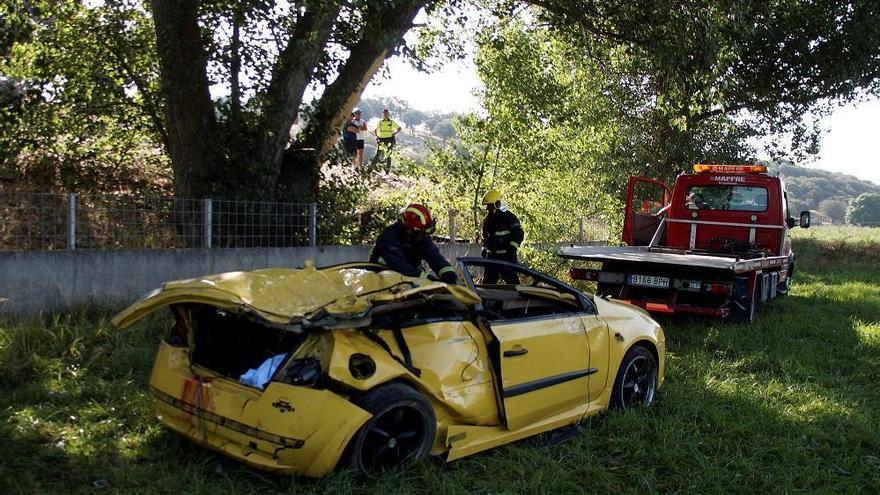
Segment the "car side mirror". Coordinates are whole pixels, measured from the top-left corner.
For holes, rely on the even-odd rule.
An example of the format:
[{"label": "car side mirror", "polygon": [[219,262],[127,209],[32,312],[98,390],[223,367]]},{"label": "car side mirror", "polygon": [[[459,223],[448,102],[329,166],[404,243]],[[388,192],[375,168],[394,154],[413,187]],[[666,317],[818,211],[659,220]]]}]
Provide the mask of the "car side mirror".
[{"label": "car side mirror", "polygon": [[796,225],[796,220],[792,217],[788,217],[786,220],[786,226],[790,229],[794,228]]},{"label": "car side mirror", "polygon": [[800,213],[799,226],[802,228],[809,228],[811,220],[810,213],[809,211],[803,211]]}]

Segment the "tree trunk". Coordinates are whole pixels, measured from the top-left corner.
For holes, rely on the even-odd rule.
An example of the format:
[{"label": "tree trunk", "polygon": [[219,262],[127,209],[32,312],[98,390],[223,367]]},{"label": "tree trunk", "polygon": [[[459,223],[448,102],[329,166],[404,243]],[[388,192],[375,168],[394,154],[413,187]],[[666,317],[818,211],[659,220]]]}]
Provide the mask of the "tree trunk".
[{"label": "tree trunk", "polygon": [[230,105],[229,126],[231,130],[231,135],[237,137],[241,135],[241,89],[239,80],[241,68],[241,52],[240,27],[244,19],[241,6],[235,6],[232,18],[232,35],[230,47]]},{"label": "tree trunk", "polygon": [[198,23],[196,0],[152,0],[151,4],[157,39],[157,48],[161,70],[161,84],[166,103],[165,108],[168,137],[168,151],[172,164],[175,192],[178,197],[203,197],[209,195],[213,188],[212,176],[216,174],[217,156],[214,150],[215,143],[216,121],[206,70],[206,56]]},{"label": "tree trunk", "polygon": [[277,188],[284,151],[290,140],[290,130],[297,118],[303,95],[310,81],[315,68],[321,59],[325,45],[329,39],[340,8],[339,1],[324,3],[308,12],[297,22],[287,46],[279,55],[263,105],[263,117],[258,130],[258,141],[254,165],[259,193],[263,195],[274,196]]}]

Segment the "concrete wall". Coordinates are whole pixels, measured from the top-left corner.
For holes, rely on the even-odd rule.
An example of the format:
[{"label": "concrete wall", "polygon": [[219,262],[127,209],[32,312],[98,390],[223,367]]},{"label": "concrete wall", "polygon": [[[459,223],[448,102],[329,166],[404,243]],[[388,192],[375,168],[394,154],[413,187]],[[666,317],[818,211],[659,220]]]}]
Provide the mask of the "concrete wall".
[{"label": "concrete wall", "polygon": [[[77,305],[95,303],[103,305],[126,305],[167,281],[230,271],[244,271],[272,267],[300,267],[308,260],[313,260],[317,267],[368,259],[370,246],[323,246],[321,247],[222,249],[38,251],[28,252],[0,252],[0,314],[23,315],[35,314],[41,311],[58,311]],[[479,246],[459,244],[455,246],[440,244],[441,250],[450,261],[459,256],[479,256]]]}]

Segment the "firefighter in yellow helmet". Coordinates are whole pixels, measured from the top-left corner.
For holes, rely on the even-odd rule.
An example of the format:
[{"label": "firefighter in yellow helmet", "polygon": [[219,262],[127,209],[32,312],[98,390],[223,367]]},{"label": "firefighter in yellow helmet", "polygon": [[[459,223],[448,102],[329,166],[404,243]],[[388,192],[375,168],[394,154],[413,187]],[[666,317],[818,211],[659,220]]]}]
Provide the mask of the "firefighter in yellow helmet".
[{"label": "firefighter in yellow helmet", "polygon": [[[510,211],[507,203],[502,200],[501,194],[497,189],[492,189],[485,194],[482,201],[488,211],[482,226],[483,249],[482,251],[483,257],[518,263],[517,251],[524,238],[524,234],[517,216]],[[518,277],[514,270],[507,268],[496,269],[495,267],[486,267],[483,284],[496,284],[500,274],[507,284],[519,284]]]}]

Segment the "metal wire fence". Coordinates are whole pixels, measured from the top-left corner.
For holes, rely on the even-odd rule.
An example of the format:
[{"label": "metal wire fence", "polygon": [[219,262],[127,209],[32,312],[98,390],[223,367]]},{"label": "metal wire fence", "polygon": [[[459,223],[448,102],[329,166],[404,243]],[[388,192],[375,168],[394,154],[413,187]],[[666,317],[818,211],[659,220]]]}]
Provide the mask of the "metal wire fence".
[{"label": "metal wire fence", "polygon": [[0,192],[0,250],[107,249],[159,248],[300,246],[317,244],[316,205],[288,203],[195,199],[149,196],[87,195],[40,193]]},{"label": "metal wire fence", "polygon": [[[393,213],[359,212],[340,212],[331,205],[182,198],[142,195],[113,195],[13,192],[0,191],[0,251],[27,250],[202,248],[251,247],[280,247],[365,244],[373,242],[381,229],[393,220]],[[475,234],[465,226],[465,216],[450,211],[438,213],[437,241],[475,242]],[[530,235],[529,241],[574,241],[608,239],[607,225],[581,218],[574,224],[558,232],[560,239],[537,239]]]}]

